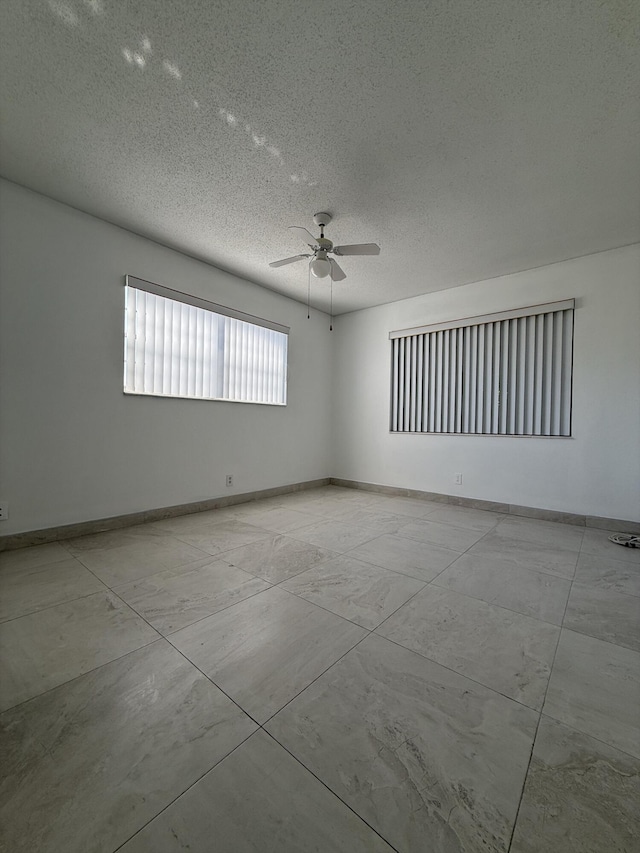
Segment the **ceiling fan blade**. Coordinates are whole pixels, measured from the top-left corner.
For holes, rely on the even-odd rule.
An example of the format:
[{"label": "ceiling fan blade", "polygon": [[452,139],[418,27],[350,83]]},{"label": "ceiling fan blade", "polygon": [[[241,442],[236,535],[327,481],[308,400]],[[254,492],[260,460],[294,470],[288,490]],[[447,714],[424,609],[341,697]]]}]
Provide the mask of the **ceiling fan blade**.
[{"label": "ceiling fan blade", "polygon": [[317,248],[318,244],[317,240],[306,228],[299,226],[289,226],[289,230],[295,231],[301,240],[307,245],[308,245],[314,249]]},{"label": "ceiling fan blade", "polygon": [[342,269],[332,257],[330,260],[331,268],[331,277],[333,281],[340,281],[345,279],[346,275]]},{"label": "ceiling fan blade", "polygon": [[300,254],[295,256],[272,262],[268,265],[273,268],[282,266],[288,264],[293,263],[312,256],[309,254]]},{"label": "ceiling fan blade", "polygon": [[333,252],[337,255],[341,256],[348,255],[378,255],[380,252],[380,247],[374,243],[367,243],[363,244],[355,244],[336,246],[333,248]]}]

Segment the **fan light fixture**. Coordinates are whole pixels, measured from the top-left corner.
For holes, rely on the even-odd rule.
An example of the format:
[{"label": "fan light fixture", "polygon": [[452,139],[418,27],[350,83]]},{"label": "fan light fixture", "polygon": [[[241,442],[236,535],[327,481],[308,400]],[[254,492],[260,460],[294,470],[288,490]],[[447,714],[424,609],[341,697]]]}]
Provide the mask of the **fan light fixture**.
[{"label": "fan light fixture", "polygon": [[377,255],[381,252],[379,246],[374,243],[338,245],[334,246],[332,241],[324,237],[324,229],[332,220],[332,215],[323,211],[313,216],[314,223],[320,228],[320,237],[314,237],[306,228],[298,226],[290,226],[290,230],[294,231],[301,239],[310,251],[270,263],[269,267],[276,268],[310,258],[309,269],[315,278],[323,278],[330,277],[332,282],[338,282],[346,279],[346,274],[332,255]]},{"label": "fan light fixture", "polygon": [[331,273],[331,263],[327,256],[326,251],[318,251],[315,258],[311,261],[310,265],[311,273],[317,278],[323,278],[327,276]]}]

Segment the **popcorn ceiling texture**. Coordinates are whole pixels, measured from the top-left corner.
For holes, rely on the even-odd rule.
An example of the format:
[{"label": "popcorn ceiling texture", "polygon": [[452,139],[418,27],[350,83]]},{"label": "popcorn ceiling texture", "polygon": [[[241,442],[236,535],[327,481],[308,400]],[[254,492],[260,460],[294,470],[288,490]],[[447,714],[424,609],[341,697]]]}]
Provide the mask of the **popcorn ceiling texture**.
[{"label": "popcorn ceiling texture", "polygon": [[[377,241],[381,256],[340,259],[349,278],[333,286],[336,314],[636,242],[639,231],[638,157],[640,70],[638,2],[465,0],[369,0],[331,0],[318,4],[302,0],[167,3],[160,0],[3,0],[0,51],[3,176],[300,300],[306,300],[306,263],[271,270],[267,263],[305,250],[285,227],[296,223],[315,231],[311,215],[323,209],[335,214],[326,234],[336,243]],[[312,281],[312,303],[328,309],[329,284]]]}]

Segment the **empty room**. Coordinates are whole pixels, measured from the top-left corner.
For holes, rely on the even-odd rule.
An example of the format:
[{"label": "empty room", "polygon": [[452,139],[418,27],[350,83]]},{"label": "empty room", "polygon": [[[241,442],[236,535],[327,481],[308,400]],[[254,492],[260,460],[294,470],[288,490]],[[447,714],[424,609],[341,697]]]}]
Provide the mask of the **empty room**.
[{"label": "empty room", "polygon": [[632,0],[450,0],[313,4],[305,0],[169,3],[158,0],[1,0],[0,22],[0,852],[45,853],[639,853],[640,819],[640,5]]}]

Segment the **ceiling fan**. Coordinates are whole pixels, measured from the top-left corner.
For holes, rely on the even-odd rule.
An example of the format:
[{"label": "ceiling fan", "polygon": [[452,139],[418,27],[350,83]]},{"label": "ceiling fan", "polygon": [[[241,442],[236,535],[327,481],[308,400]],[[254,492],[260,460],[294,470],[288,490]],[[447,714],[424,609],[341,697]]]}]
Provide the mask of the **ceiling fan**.
[{"label": "ceiling fan", "polygon": [[311,274],[318,278],[323,278],[330,275],[332,281],[340,281],[346,278],[346,274],[334,259],[327,256],[331,254],[339,256],[354,255],[377,255],[381,252],[379,247],[376,243],[355,244],[334,246],[332,241],[324,237],[324,229],[332,220],[332,215],[323,211],[313,216],[314,223],[320,228],[320,235],[317,239],[305,227],[295,226],[290,226],[290,230],[294,231],[312,251],[309,253],[301,254],[270,263],[269,266],[275,268],[308,258],[312,258],[309,265]]}]

